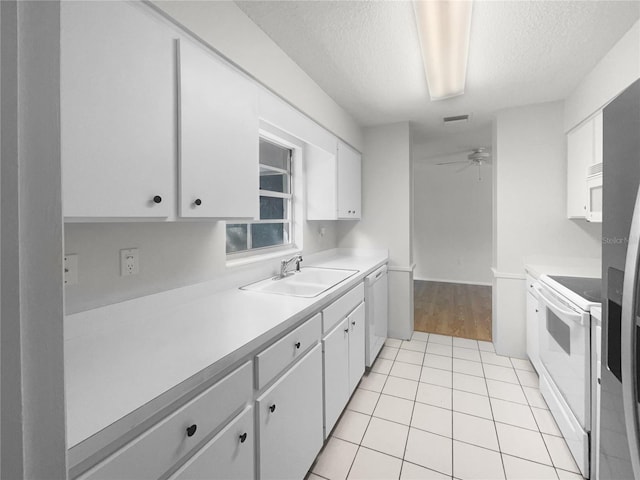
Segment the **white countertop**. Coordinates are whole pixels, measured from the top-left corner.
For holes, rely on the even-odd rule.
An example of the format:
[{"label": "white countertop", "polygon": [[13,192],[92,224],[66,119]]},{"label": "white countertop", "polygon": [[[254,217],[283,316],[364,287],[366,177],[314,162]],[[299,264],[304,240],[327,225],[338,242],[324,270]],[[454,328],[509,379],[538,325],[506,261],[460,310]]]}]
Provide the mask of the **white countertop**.
[{"label": "white countertop", "polygon": [[582,277],[601,278],[601,260],[592,258],[565,257],[533,256],[524,258],[525,267],[525,271],[537,279],[543,274],[552,275]]},{"label": "white countertop", "polygon": [[386,251],[335,253],[329,257],[305,260],[305,265],[359,270],[357,274],[315,298],[304,298],[246,291],[234,287],[212,293],[207,292],[205,284],[173,290],[68,316],[65,320],[65,372],[67,415],[67,439],[69,447],[73,447],[138,409],[140,419],[153,413],[149,404],[149,412],[144,411],[145,405],[180,384],[193,389],[193,384],[186,381],[197,375],[197,382],[213,376],[317,311],[362,280],[364,276],[389,260]]}]

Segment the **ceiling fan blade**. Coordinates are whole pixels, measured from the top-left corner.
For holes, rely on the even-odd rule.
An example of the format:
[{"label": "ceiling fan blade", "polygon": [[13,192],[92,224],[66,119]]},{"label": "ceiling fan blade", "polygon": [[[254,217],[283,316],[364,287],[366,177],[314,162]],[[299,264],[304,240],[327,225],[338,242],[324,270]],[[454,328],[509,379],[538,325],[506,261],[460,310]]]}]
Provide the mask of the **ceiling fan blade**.
[{"label": "ceiling fan blade", "polygon": [[469,163],[463,167],[455,171],[457,172],[454,173],[459,173],[465,170],[473,165],[473,162],[471,162]]},{"label": "ceiling fan blade", "polygon": [[455,164],[468,163],[468,160],[461,160],[463,161],[459,161],[447,162],[438,163],[435,165],[444,165]]}]

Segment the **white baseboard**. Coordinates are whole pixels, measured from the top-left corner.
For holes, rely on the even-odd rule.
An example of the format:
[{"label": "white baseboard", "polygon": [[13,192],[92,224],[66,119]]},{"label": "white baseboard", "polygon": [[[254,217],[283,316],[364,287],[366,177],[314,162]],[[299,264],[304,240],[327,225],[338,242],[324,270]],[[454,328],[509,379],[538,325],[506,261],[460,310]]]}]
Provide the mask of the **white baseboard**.
[{"label": "white baseboard", "polygon": [[414,281],[427,281],[436,282],[449,283],[460,284],[471,285],[488,286],[492,286],[491,282],[474,281],[460,280],[447,279],[425,278],[421,278],[414,276]]}]

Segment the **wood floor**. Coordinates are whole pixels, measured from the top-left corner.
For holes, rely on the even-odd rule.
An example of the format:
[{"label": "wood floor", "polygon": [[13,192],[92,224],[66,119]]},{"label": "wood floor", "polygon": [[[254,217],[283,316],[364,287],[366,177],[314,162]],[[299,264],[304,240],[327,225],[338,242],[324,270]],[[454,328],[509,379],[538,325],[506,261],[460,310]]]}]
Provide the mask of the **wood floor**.
[{"label": "wood floor", "polygon": [[419,331],[487,341],[492,341],[492,317],[491,313],[492,299],[492,290],[490,286],[484,286],[425,281],[414,281],[414,288],[414,329]]}]

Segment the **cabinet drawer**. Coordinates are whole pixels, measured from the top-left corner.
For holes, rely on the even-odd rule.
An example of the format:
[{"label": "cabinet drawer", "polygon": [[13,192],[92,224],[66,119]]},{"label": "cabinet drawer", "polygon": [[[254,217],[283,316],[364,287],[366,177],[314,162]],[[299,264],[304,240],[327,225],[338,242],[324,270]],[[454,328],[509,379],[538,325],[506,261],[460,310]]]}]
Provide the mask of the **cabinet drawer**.
[{"label": "cabinet drawer", "polygon": [[363,283],[361,283],[345,294],[323,310],[322,314],[323,318],[323,333],[325,333],[332,329],[340,320],[344,318],[360,303],[364,300],[364,287]]},{"label": "cabinet drawer", "polygon": [[256,382],[258,390],[262,388],[274,378],[294,360],[305,352],[320,339],[321,329],[321,314],[319,313],[297,328],[280,340],[260,353],[256,356],[257,370],[257,377]]},{"label": "cabinet drawer", "polygon": [[[239,368],[138,437],[81,477],[83,479],[111,479],[118,478],[157,479],[192,449],[199,444],[201,440],[250,400],[252,395],[252,367],[250,361]],[[192,436],[188,436],[187,429],[193,425],[197,425]]]},{"label": "cabinet drawer", "polygon": [[217,480],[249,480],[254,478],[254,448],[255,444],[253,408],[249,406],[233,420],[217,435],[211,440],[171,477],[170,480],[204,479]]}]

